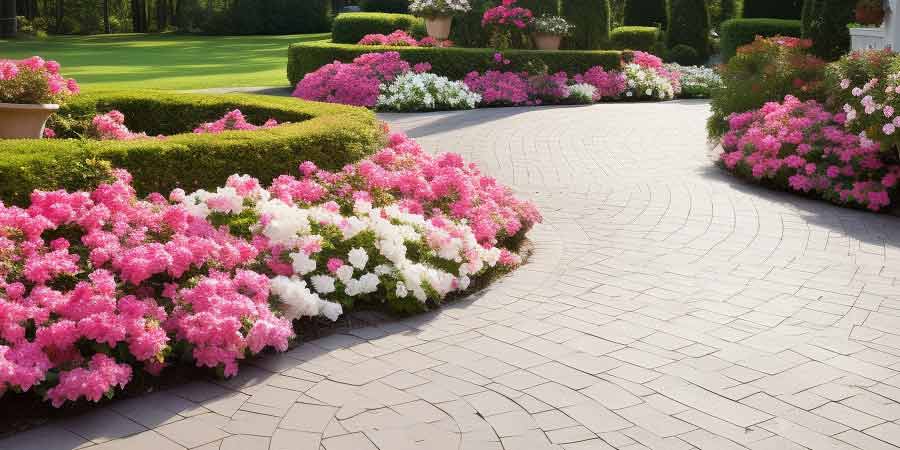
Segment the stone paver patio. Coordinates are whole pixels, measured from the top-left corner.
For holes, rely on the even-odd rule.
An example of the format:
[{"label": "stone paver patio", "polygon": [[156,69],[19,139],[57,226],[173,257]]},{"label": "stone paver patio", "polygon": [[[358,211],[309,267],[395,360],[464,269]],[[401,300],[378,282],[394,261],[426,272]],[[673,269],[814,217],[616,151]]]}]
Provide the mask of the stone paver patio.
[{"label": "stone paver patio", "polygon": [[425,315],[327,337],[244,367],[237,378],[218,384],[203,382],[116,403],[77,418],[58,422],[0,441],[1,449],[97,449],[346,450],[705,449],[900,449],[900,294],[894,284],[900,271],[899,218],[849,210],[745,185],[720,173],[710,162],[703,125],[709,109],[704,101],[641,104],[605,104],[587,107],[483,109],[469,112],[383,116],[397,129],[406,131],[430,150],[458,151],[538,203],[547,220],[530,234],[537,248],[529,264],[478,295]]}]

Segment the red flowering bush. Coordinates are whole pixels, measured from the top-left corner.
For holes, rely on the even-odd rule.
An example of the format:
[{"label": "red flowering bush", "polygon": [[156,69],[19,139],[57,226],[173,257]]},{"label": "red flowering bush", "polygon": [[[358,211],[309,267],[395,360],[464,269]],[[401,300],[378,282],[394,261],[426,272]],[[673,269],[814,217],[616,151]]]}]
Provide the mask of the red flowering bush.
[{"label": "red flowering bush", "polygon": [[725,168],[745,178],[768,183],[783,189],[817,195],[836,204],[861,206],[876,211],[889,205],[900,173],[900,166],[894,163],[886,163],[882,158],[878,142],[844,130],[844,114],[835,115],[825,110],[821,104],[812,100],[804,102],[789,94],[782,103],[768,102],[760,109],[731,115],[728,119],[729,129],[721,139],[725,151],[720,158]]},{"label": "red flowering bush", "polygon": [[808,50],[813,43],[809,40],[790,37],[775,36],[767,38],[758,37],[754,42],[738,49],[737,55],[719,70],[724,84],[721,89],[714,90],[711,103],[713,114],[708,123],[709,135],[720,136],[728,129],[727,117],[731,114],[759,108],[766,102],[779,100],[788,94],[803,99],[823,100],[825,67],[825,62],[809,54]]}]

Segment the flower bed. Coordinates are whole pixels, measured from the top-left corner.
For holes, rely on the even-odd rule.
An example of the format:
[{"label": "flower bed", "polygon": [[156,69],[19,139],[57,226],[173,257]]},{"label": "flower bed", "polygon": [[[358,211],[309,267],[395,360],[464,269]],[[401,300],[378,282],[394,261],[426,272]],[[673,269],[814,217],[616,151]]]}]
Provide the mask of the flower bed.
[{"label": "flower bed", "polygon": [[[368,53],[357,58],[350,64],[335,62],[307,75],[297,85],[293,96],[308,100],[342,103],[398,111],[473,108],[477,104],[483,106],[502,106],[586,103],[585,85],[592,86],[591,100],[618,99],[635,99],[668,100],[681,93],[681,73],[675,65],[664,66],[660,58],[648,53],[637,51],[621,72],[597,66],[571,77],[565,72],[548,73],[546,68],[533,61],[528,65],[533,71],[510,71],[512,62],[501,53],[495,53],[493,57],[495,68],[482,72],[472,71],[459,83],[427,72],[432,67],[426,62],[414,66],[402,59],[399,52]],[[572,98],[572,87],[579,84],[578,95]]]},{"label": "flower bed", "polygon": [[504,187],[452,153],[432,157],[403,135],[393,134],[378,154],[336,172],[323,171],[310,161],[300,165],[299,176],[281,175],[266,189],[253,177],[233,175],[215,191],[172,191],[168,198],[155,194],[139,200],[126,172],[118,171],[116,179],[89,192],[35,192],[27,209],[0,205],[0,381],[0,395],[7,390],[33,392],[56,406],[81,399],[95,401],[112,396],[140,371],[157,374],[168,366],[187,362],[215,369],[227,377],[237,373],[240,360],[269,348],[284,351],[293,337],[291,318],[322,315],[333,320],[347,309],[367,305],[414,313],[438,304],[449,294],[466,290],[473,280],[515,266],[520,261],[512,248],[541,217],[532,204],[517,199]]},{"label": "flower bed", "polygon": [[[58,139],[30,140],[7,140],[0,142],[0,200],[15,204],[24,204],[34,188],[78,190],[94,188],[99,182],[109,179],[109,167],[127,168],[134,176],[134,186],[140,195],[180,186],[186,189],[213,188],[233,172],[248,173],[266,182],[289,170],[300,160],[311,160],[323,168],[336,169],[367,156],[380,146],[380,126],[370,111],[338,105],[324,105],[268,96],[172,94],[157,92],[112,92],[101,94],[84,94],[70,99],[50,123]],[[66,139],[87,135],[93,118],[114,110],[120,111],[128,128],[153,136],[166,135],[166,139],[139,139],[124,141]],[[251,124],[262,124],[272,117],[284,125],[252,132],[227,132],[216,134],[193,134],[193,130],[202,124],[219,120],[227,111],[240,110]]]},{"label": "flower bed", "polygon": [[721,140],[725,151],[720,158],[725,168],[745,178],[768,184],[778,188],[814,195],[838,204],[865,207],[876,212],[890,204],[900,172],[900,164],[883,162],[879,142],[845,130],[846,113],[832,114],[816,101],[803,102],[792,96],[787,96],[782,103],[772,102],[765,104],[761,109],[730,115],[729,128]]}]

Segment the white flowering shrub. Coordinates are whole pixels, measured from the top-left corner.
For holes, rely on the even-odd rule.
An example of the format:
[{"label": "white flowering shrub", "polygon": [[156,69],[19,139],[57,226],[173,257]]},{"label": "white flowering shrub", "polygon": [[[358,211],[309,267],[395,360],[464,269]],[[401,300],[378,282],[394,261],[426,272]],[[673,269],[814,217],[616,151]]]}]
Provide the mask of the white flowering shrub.
[{"label": "white flowering shrub", "polygon": [[398,76],[390,85],[381,85],[381,93],[377,100],[376,107],[381,110],[392,111],[421,111],[442,110],[473,109],[481,100],[481,96],[471,91],[466,84],[460,81],[450,81],[448,78],[431,73],[420,73],[408,72]]},{"label": "white flowering shrub", "polygon": [[630,99],[649,99],[664,100],[671,99],[675,96],[674,88],[669,80],[659,74],[656,70],[633,63],[624,65],[623,72],[626,78],[626,90],[624,96]]},{"label": "white flowering shrub", "polygon": [[696,97],[703,98],[710,97],[713,90],[722,87],[723,83],[721,78],[717,71],[711,68],[699,66],[682,66],[675,63],[665,65],[669,71],[681,73],[681,96],[686,97]]},{"label": "white flowering shrub", "polygon": [[589,104],[593,103],[594,97],[598,88],[588,83],[578,83],[568,87],[569,94],[568,99],[571,102],[577,104]]}]

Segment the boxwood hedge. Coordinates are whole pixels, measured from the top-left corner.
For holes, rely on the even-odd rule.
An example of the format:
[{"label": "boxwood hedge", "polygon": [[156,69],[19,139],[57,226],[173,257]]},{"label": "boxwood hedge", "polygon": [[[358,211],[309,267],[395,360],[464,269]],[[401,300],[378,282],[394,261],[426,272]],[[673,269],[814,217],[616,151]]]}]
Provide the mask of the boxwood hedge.
[{"label": "boxwood hedge", "polygon": [[[323,168],[336,169],[365,157],[377,148],[383,136],[373,112],[361,108],[301,101],[297,99],[238,94],[220,95],[172,94],[150,91],[81,94],[62,108],[54,125],[62,135],[73,135],[95,114],[117,109],[125,113],[127,126],[134,131],[146,131],[149,135],[166,134],[164,139],[152,138],[127,141],[104,141],[83,139],[1,140],[0,145],[0,199],[8,203],[25,204],[32,189],[87,189],[108,176],[111,167],[128,169],[134,177],[134,184],[139,193],[167,192],[178,186],[186,190],[209,189],[220,185],[233,173],[250,174],[266,182],[281,174],[295,171],[299,162],[310,160]],[[232,109],[240,109],[252,123],[261,123],[271,117],[286,124],[270,129],[247,132],[234,131],[217,134],[193,134],[192,130],[200,123],[215,120]]]},{"label": "boxwood hedge", "polygon": [[610,34],[610,42],[615,48],[646,51],[654,51],[661,39],[661,34],[659,28],[647,26],[622,26],[612,30]]},{"label": "boxwood hedge", "polygon": [[[374,52],[396,51],[400,53],[402,58],[413,64],[427,62],[432,65],[432,72],[453,79],[463,79],[470,71],[484,71],[496,67],[493,58],[496,50],[488,48],[464,48],[460,47],[444,48],[365,46],[333,43],[329,40],[292,44],[289,49],[288,66],[288,78],[293,86],[297,84],[306,74],[335,61],[349,62],[362,54]],[[563,50],[559,51],[515,50],[503,51],[504,58],[509,59],[511,63],[505,70],[520,70],[527,62],[539,60],[546,64],[551,72],[564,71],[571,73],[579,73],[598,65],[608,69],[620,67],[623,52],[610,50],[576,51]]]},{"label": "boxwood hedge", "polygon": [[723,61],[727,61],[736,54],[737,48],[754,41],[757,35],[767,37],[776,35],[801,37],[801,22],[797,20],[758,18],[756,19],[733,19],[723,22],[721,26],[721,53]]},{"label": "boxwood hedge", "polygon": [[415,34],[417,28],[424,28],[424,20],[408,14],[398,14],[367,12],[362,13],[344,13],[335,17],[332,27],[332,38],[334,42],[339,43],[355,44],[367,34],[389,34],[399,29]]}]

